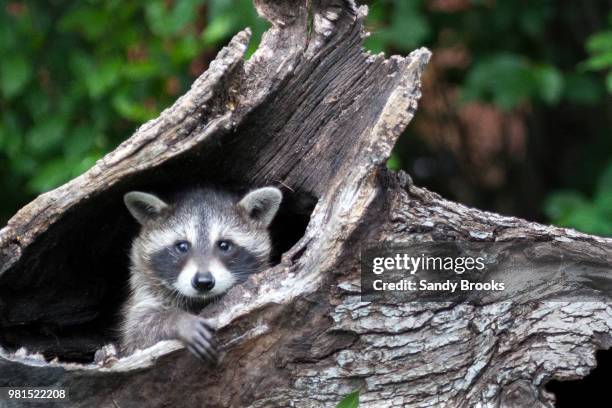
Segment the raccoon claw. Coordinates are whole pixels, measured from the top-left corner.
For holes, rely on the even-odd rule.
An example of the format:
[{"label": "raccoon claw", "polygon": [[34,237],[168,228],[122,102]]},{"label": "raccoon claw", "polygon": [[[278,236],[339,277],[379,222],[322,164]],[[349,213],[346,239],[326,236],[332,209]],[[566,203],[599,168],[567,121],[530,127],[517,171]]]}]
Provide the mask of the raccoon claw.
[{"label": "raccoon claw", "polygon": [[216,347],[216,342],[213,335],[213,329],[210,322],[203,318],[193,316],[193,319],[188,319],[190,320],[188,324],[183,326],[179,336],[190,352],[203,361],[208,363],[214,365],[218,362],[218,355]]},{"label": "raccoon claw", "polygon": [[209,332],[216,332],[217,328],[216,327],[216,323],[214,319],[206,319],[202,317],[198,317],[197,319],[197,323]]},{"label": "raccoon claw", "polygon": [[207,349],[200,346],[196,346],[188,345],[187,347],[189,351],[202,361],[212,365],[217,365],[218,359],[216,352]]},{"label": "raccoon claw", "polygon": [[186,341],[186,345],[190,352],[192,353],[201,360],[212,365],[216,365],[218,361],[218,355],[214,341],[209,341],[204,338],[200,335],[195,335],[190,341]]}]

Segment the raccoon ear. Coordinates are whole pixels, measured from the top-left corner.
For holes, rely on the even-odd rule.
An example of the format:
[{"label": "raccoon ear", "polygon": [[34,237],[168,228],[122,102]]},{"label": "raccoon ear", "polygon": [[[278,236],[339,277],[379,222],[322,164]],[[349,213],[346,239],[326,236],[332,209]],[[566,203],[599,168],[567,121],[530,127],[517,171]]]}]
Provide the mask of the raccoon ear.
[{"label": "raccoon ear", "polygon": [[278,188],[272,187],[265,187],[253,191],[245,195],[238,204],[238,206],[245,210],[249,217],[265,225],[266,227],[270,225],[278,210],[282,199],[282,193]]},{"label": "raccoon ear", "polygon": [[140,224],[144,224],[161,213],[165,209],[169,206],[166,203],[154,195],[146,193],[133,191],[124,195],[124,202],[129,211],[132,215]]}]

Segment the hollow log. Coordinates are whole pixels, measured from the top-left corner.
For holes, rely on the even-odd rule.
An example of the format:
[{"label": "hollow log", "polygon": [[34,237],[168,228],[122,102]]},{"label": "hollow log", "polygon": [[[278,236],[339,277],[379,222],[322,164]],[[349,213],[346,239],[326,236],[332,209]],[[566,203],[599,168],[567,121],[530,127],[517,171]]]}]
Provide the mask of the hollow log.
[{"label": "hollow log", "polygon": [[[0,386],[48,386],[68,389],[70,401],[56,406],[92,407],[189,406],[232,407],[331,407],[353,390],[360,389],[362,407],[497,406],[554,406],[554,396],[543,388],[550,379],[581,379],[596,365],[595,352],[611,345],[612,312],[605,289],[611,285],[612,240],[468,208],[413,185],[408,174],[388,171],[385,165],[395,142],[413,117],[420,94],[420,78],[431,53],[418,48],[406,57],[373,55],[363,50],[365,7],[359,7],[351,0],[253,0],[258,12],[272,24],[254,55],[245,61],[249,30],[238,33],[183,96],[82,175],[24,206],[0,232]],[[138,229],[123,206],[121,196],[129,190],[162,190],[204,182],[243,187],[275,184],[283,189],[286,199],[272,228],[278,264],[230,291],[220,302],[208,306],[201,314],[217,319],[221,364],[211,368],[198,361],[176,341],[167,341],[118,359],[109,353],[94,361],[94,353],[114,341],[118,310],[126,294],[129,243]],[[555,285],[529,290],[535,303],[364,302],[360,295],[360,251],[373,243],[406,244],[434,241],[554,243],[556,250],[539,256],[539,267]],[[592,267],[577,280],[566,280],[545,262],[561,259],[570,262],[564,276],[586,264]],[[572,293],[581,293],[580,302],[573,301]]]}]

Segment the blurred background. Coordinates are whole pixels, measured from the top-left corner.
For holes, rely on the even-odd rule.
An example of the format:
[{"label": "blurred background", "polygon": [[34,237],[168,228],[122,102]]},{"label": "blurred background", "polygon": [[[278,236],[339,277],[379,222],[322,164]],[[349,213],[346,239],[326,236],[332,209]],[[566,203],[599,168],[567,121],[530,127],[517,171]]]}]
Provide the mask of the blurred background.
[{"label": "blurred background", "polygon": [[[405,54],[418,46],[427,46],[435,53],[424,78],[423,97],[414,120],[399,140],[388,167],[407,170],[417,184],[468,205],[538,221],[573,227],[585,232],[612,236],[612,5],[610,1],[538,0],[378,0],[365,2],[371,10],[366,25],[371,34],[364,45],[373,52]],[[143,122],[156,116],[186,90],[194,79],[206,69],[218,50],[239,30],[249,25],[255,34],[248,54],[252,54],[268,24],[255,13],[251,0],[77,0],[15,1],[0,0],[0,226],[20,207],[40,193],[47,191],[82,173],[134,131]]]}]

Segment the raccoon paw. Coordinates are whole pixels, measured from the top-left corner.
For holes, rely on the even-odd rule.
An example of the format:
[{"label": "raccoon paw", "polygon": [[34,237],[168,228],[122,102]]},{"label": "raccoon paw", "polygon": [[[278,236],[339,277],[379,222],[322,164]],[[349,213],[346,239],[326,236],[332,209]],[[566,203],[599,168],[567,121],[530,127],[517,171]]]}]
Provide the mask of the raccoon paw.
[{"label": "raccoon paw", "polygon": [[190,316],[179,323],[179,328],[178,333],[180,338],[190,352],[203,361],[213,365],[218,362],[218,356],[216,344],[214,337],[215,328],[208,319],[198,316],[188,315]]}]

